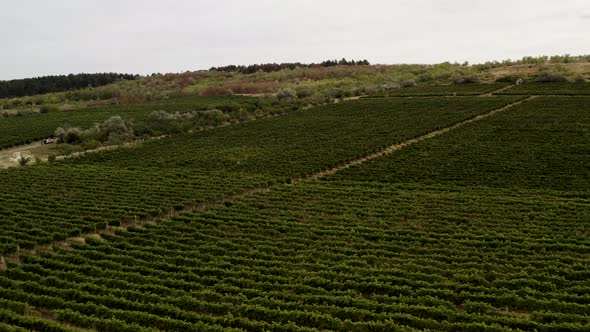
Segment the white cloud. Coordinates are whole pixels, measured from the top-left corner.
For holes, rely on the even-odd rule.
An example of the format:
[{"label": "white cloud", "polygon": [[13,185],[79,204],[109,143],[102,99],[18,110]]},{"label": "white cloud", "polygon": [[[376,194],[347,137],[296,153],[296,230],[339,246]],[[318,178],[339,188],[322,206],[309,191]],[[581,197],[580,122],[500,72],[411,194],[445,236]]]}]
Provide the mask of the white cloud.
[{"label": "white cloud", "polygon": [[110,71],[142,73],[179,71],[201,69],[214,65],[291,61],[315,62],[330,58],[364,58],[377,63],[429,63],[445,61],[474,62],[546,54],[590,54],[590,4],[585,0],[470,0],[366,0],[288,0],[175,0],[167,1],[145,0],[19,0],[0,3],[0,39],[3,45],[0,55],[0,79],[63,73]]}]

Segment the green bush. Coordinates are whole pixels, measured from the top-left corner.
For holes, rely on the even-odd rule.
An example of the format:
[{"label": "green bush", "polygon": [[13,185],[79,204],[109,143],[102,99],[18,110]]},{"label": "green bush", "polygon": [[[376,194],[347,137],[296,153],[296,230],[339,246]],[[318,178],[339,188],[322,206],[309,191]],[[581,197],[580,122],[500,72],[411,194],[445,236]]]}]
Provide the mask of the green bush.
[{"label": "green bush", "polygon": [[284,88],[280,90],[279,90],[277,94],[277,98],[280,100],[293,100],[298,98],[297,94],[295,90],[288,88]]},{"label": "green bush", "polygon": [[20,166],[25,166],[29,163],[32,158],[31,156],[22,156],[22,154],[18,160]]},{"label": "green bush", "polygon": [[537,82],[547,83],[554,82],[563,82],[567,81],[567,80],[564,74],[559,72],[549,70],[545,70],[540,72],[536,79]]},{"label": "green bush", "polygon": [[586,82],[586,78],[581,74],[578,74],[574,79],[575,82],[578,83],[584,83]]},{"label": "green bush", "polygon": [[407,80],[402,80],[400,83],[401,87],[405,87],[403,88],[410,87],[415,87],[417,85],[415,80],[411,79],[405,79]]},{"label": "green bush", "polygon": [[517,82],[518,80],[522,79],[522,76],[518,75],[511,74],[509,75],[501,76],[496,78],[495,81],[495,82],[500,83],[509,83],[513,84]]},{"label": "green bush", "polygon": [[52,112],[59,111],[59,107],[56,105],[51,105],[45,104],[40,107],[40,113],[47,113]]},{"label": "green bush", "polygon": [[115,142],[128,141],[134,137],[134,133],[132,125],[127,121],[123,120],[120,116],[113,116],[98,125],[98,141],[103,142]]},{"label": "green bush", "polygon": [[81,138],[82,130],[79,128],[73,127],[65,129],[59,126],[54,133],[54,136],[56,140],[56,143],[76,144],[81,142]]}]

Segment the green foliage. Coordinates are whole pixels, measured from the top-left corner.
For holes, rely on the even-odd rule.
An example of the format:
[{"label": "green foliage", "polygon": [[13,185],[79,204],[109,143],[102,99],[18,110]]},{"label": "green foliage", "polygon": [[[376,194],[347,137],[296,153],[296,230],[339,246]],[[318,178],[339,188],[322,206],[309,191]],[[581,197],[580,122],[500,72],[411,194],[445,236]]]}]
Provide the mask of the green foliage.
[{"label": "green foliage", "polygon": [[108,142],[112,143],[117,142],[129,141],[134,137],[134,133],[133,129],[132,124],[128,121],[123,120],[120,116],[113,116],[98,125],[97,128],[98,140],[101,142]]},{"label": "green foliage", "polygon": [[538,83],[532,82],[530,83],[525,83],[500,92],[499,94],[510,95],[560,95],[579,96],[590,95],[590,83],[574,83],[570,82],[554,83]]},{"label": "green foliage", "polygon": [[405,149],[394,155],[372,162],[370,167],[348,169],[334,176],[335,179],[360,179],[383,182],[441,184],[472,186],[479,185],[493,187],[568,190],[578,191],[587,189],[590,181],[590,154],[584,152],[589,150],[590,134],[590,97],[540,97],[524,103],[507,112],[503,112],[485,120],[448,133],[435,140],[429,140]]},{"label": "green foliage", "polygon": [[[60,162],[0,171],[2,186],[0,212],[0,251],[4,253],[26,248],[130,221],[138,226],[103,234],[101,238],[87,237],[85,242],[53,254],[25,255],[0,275],[0,329],[48,331],[98,330],[105,331],[219,331],[232,330],[305,331],[318,330],[355,331],[536,331],[585,331],[589,325],[587,224],[590,217],[588,158],[588,98],[543,97],[404,148],[395,154],[341,171],[324,180],[291,181],[366,156],[383,148],[473,118],[523,97],[370,98],[329,105],[252,122],[147,141],[136,148],[97,153]],[[198,123],[207,117],[220,122],[249,116],[259,110],[232,106],[222,110],[147,113],[145,130],[162,121],[171,126]],[[129,123],[122,118],[107,119],[106,132],[129,133]],[[479,84],[432,88],[442,94],[480,91]],[[208,207],[163,218],[168,211],[189,206]],[[248,188],[265,188],[273,184],[272,190],[230,198]],[[160,218],[156,224],[142,225],[149,216]],[[87,137],[101,132],[99,123]],[[400,90],[426,92],[415,87]]]},{"label": "green foliage", "polygon": [[126,121],[132,119],[137,123],[141,122],[150,114],[156,110],[162,110],[168,112],[178,112],[182,113],[221,108],[229,110],[243,108],[253,112],[258,109],[263,109],[267,112],[282,112],[286,106],[273,104],[270,99],[241,97],[186,97],[182,98],[151,102],[128,105],[108,106],[78,110],[51,112],[44,114],[33,113],[26,116],[5,118],[0,121],[0,147],[7,147],[39,140],[55,134],[56,128],[78,127],[82,130],[94,127],[96,123],[103,122],[116,114]]},{"label": "green foliage", "polygon": [[[369,99],[323,106],[313,109],[211,130],[181,134],[145,142],[139,147],[89,154],[85,156],[23,169],[11,169],[0,172],[3,193],[16,199],[15,205],[3,205],[3,209],[17,209],[18,202],[23,199],[36,206],[34,210],[20,212],[20,219],[14,220],[9,213],[0,218],[0,226],[13,232],[0,237],[0,249],[9,250],[17,243],[23,247],[51,241],[59,228],[60,234],[73,233],[125,217],[156,215],[173,207],[190,206],[236,190],[285,181],[286,178],[313,173],[367,153],[378,151],[386,146],[474,116],[501,106],[516,99],[512,97],[485,98],[468,97],[460,99],[426,98],[412,101],[408,99]],[[59,144],[65,152],[75,152],[77,147],[67,144]],[[36,183],[35,187],[23,191],[21,183]],[[39,198],[32,201],[26,198],[33,194]],[[55,194],[64,198],[54,202]],[[223,113],[209,114],[213,119]],[[35,225],[33,230],[27,226],[31,221]],[[56,218],[61,221],[58,228],[55,223]],[[113,196],[105,195],[109,192],[116,192]]]},{"label": "green foliage", "polygon": [[416,81],[412,79],[404,79],[406,80],[402,80],[400,84],[402,88],[415,87],[417,85]]},{"label": "green foliage", "polygon": [[128,74],[106,73],[100,73],[96,74],[76,74],[53,76],[48,76],[32,78],[11,80],[7,81],[0,81],[0,98],[15,97],[40,94],[52,92],[57,92],[85,88],[91,86],[99,86],[109,84],[121,80],[134,80],[136,76]]},{"label": "green foliage", "polygon": [[66,128],[58,127],[55,131],[53,135],[55,138],[57,143],[76,144],[82,141],[81,137],[83,132],[80,128],[74,127]]},{"label": "green foliage", "polygon": [[[80,327],[122,331],[130,329],[186,330],[221,329],[269,330],[311,329],[344,331],[417,329],[474,331],[491,330],[545,330],[554,329],[583,331],[588,323],[584,266],[585,236],[575,230],[586,222],[586,218],[575,211],[580,201],[567,201],[567,194],[541,194],[532,202],[530,191],[371,183],[356,181],[305,181],[297,185],[277,186],[270,192],[253,195],[203,211],[184,213],[152,226],[104,235],[102,240],[93,240],[56,255],[26,257],[21,265],[0,276],[0,299],[45,308],[57,313],[61,322]],[[539,210],[553,218],[549,226],[545,220],[521,220],[522,213]]]},{"label": "green foliage", "polygon": [[567,80],[564,74],[560,72],[548,70],[544,70],[539,73],[536,79],[537,82],[545,83],[552,82],[563,82],[567,81]]},{"label": "green foliage", "polygon": [[476,83],[480,83],[480,79],[477,73],[468,73],[461,71],[457,71],[453,73],[452,73],[450,77],[451,82],[454,84],[465,84]]},{"label": "green foliage", "polygon": [[[400,89],[387,90],[380,96],[398,96],[402,97],[417,96],[474,96],[489,93],[507,86],[506,84],[498,83],[493,84],[470,84],[448,85],[419,86],[413,87],[408,87]],[[374,92],[373,97],[379,97],[380,95]]]},{"label": "green foliage", "polygon": [[277,98],[280,100],[293,100],[297,98],[298,96],[295,90],[289,88],[286,88],[279,90],[277,94]]},{"label": "green foliage", "polygon": [[506,83],[515,84],[517,81],[522,80],[523,80],[523,76],[522,75],[510,74],[512,75],[508,75],[497,77],[495,80],[496,83]]},{"label": "green foliage", "polygon": [[41,114],[42,113],[46,113],[59,111],[59,107],[56,105],[49,105],[45,104],[47,105],[42,105],[39,110]]},{"label": "green foliage", "polygon": [[22,166],[26,166],[32,159],[32,157],[30,156],[22,156],[21,154],[20,158],[18,158],[19,165]]}]

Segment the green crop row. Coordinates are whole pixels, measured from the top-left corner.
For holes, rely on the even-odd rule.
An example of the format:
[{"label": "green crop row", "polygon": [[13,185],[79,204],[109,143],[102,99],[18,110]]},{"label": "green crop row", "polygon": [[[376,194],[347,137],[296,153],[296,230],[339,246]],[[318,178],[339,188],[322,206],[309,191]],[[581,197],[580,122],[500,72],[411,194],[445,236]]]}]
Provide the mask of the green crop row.
[{"label": "green crop row", "polygon": [[473,96],[490,93],[508,86],[508,84],[497,83],[493,84],[459,84],[445,85],[421,86],[401,88],[396,90],[388,91],[386,95],[391,97],[395,96],[404,97],[421,96],[419,97],[432,96]]},{"label": "green crop row", "polygon": [[509,95],[568,95],[572,96],[577,95],[590,95],[590,83],[558,82],[560,83],[529,83],[523,84],[498,92],[498,94]]},{"label": "green crop row", "polygon": [[3,187],[0,208],[0,225],[3,231],[0,235],[0,252],[13,252],[16,247],[27,248],[110,225],[117,225],[122,218],[132,219],[158,215],[171,209],[179,209],[240,192],[243,188],[264,187],[272,183],[281,183],[292,177],[314,173],[380,149],[384,147],[464,120],[514,101],[515,97],[467,98],[459,100],[441,98],[423,99],[417,102],[394,99],[365,100],[321,107],[315,109],[213,130],[175,136],[146,142],[135,148],[98,153],[56,162],[0,171],[0,181]]},{"label": "green crop row", "polygon": [[460,130],[453,131],[439,137],[408,147],[393,155],[370,162],[366,165],[346,170],[334,176],[331,180],[351,179],[368,181],[436,184],[441,183],[458,185],[531,188],[577,191],[586,190],[590,187],[590,108],[590,97],[540,97],[517,106],[509,111],[466,126]]},{"label": "green crop row", "polygon": [[177,112],[189,112],[210,109],[219,109],[225,112],[237,111],[241,108],[253,112],[263,104],[270,102],[263,99],[244,97],[210,96],[208,97],[187,97],[158,101],[142,103],[104,106],[84,109],[51,112],[9,117],[0,119],[0,148],[8,147],[31,142],[52,136],[58,127],[77,127],[88,128],[107,119],[112,116],[118,115],[125,119],[143,120],[152,112],[161,110],[172,113]]},{"label": "green crop row", "polygon": [[[378,330],[402,328],[452,331],[484,328],[501,331],[511,329],[552,331],[563,330],[583,331],[590,321],[586,315],[590,303],[587,265],[590,243],[580,231],[588,217],[575,210],[590,207],[587,201],[569,201],[566,193],[483,188],[469,189],[458,187],[374,184],[359,182],[306,181],[300,184],[278,186],[271,192],[244,197],[231,205],[180,215],[143,228],[134,228],[79,245],[55,255],[24,258],[21,265],[10,268],[0,279],[0,299],[51,309],[66,323],[82,327],[104,329],[92,319],[114,319],[112,331],[127,323],[139,329],[182,330],[233,328],[237,329],[308,330],[316,329],[343,330],[367,328]],[[522,220],[522,216],[536,214],[538,218]],[[521,227],[510,227],[521,222]]]}]

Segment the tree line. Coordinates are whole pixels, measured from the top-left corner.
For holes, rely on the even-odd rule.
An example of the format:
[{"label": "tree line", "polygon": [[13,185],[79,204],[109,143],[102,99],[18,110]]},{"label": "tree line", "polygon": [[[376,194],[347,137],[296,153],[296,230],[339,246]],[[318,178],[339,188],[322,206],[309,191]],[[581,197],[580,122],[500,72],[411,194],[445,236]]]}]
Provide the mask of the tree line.
[{"label": "tree line", "polygon": [[100,73],[92,74],[82,73],[80,74],[58,75],[31,78],[0,81],[0,98],[8,98],[28,96],[32,95],[80,89],[90,87],[96,87],[109,84],[121,80],[135,80],[138,76],[130,74],[112,73]]},{"label": "tree line", "polygon": [[212,71],[233,72],[239,72],[245,74],[251,74],[259,71],[268,72],[273,72],[285,69],[305,68],[324,67],[329,67],[339,65],[351,66],[360,65],[370,65],[369,61],[365,60],[361,60],[355,61],[354,59],[350,60],[343,58],[340,60],[327,60],[320,63],[314,63],[306,64],[298,62],[290,63],[277,63],[255,64],[246,66],[242,65],[231,65],[219,67],[212,67],[208,70]]}]

